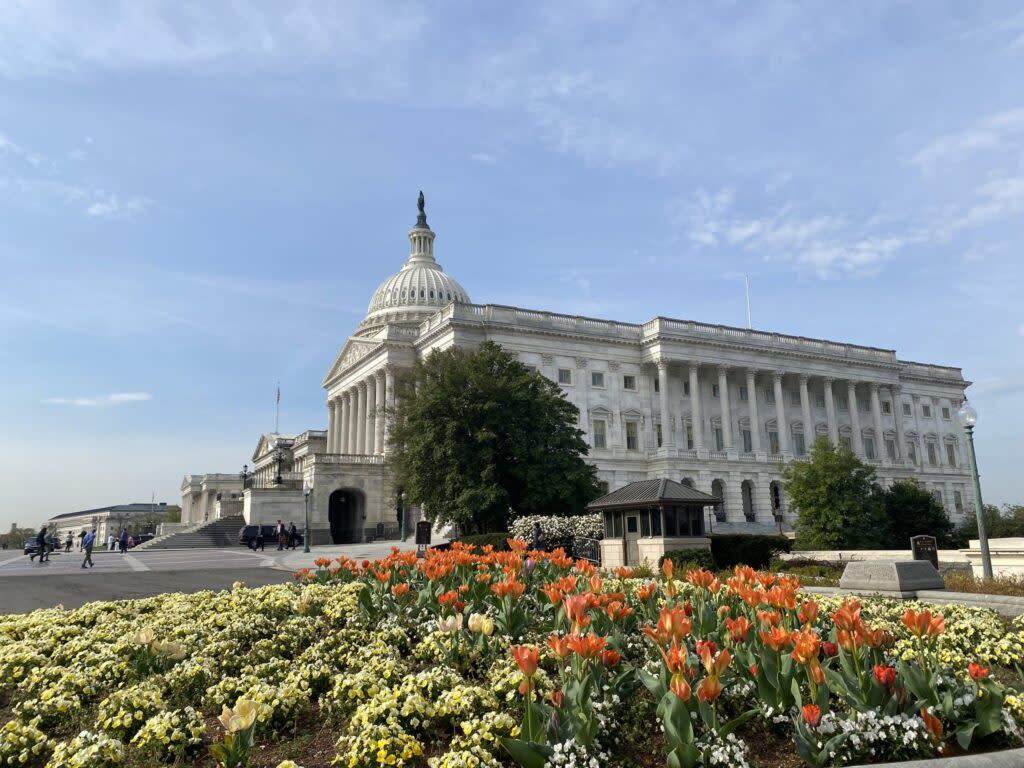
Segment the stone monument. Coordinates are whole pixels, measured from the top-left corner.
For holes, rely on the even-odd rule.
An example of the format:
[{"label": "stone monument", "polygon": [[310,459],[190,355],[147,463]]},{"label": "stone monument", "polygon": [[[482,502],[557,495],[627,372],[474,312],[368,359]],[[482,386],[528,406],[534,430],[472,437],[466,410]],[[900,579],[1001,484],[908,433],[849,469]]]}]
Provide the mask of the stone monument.
[{"label": "stone monument", "polygon": [[944,590],[944,580],[929,560],[911,560],[909,561],[852,561],[846,567],[840,581],[839,588],[865,593],[904,599],[914,599],[919,590]]},{"label": "stone monument", "polygon": [[911,538],[910,541],[913,559],[917,561],[921,560],[930,562],[937,571],[939,566],[938,556],[937,541],[935,537],[928,535],[919,535]]}]

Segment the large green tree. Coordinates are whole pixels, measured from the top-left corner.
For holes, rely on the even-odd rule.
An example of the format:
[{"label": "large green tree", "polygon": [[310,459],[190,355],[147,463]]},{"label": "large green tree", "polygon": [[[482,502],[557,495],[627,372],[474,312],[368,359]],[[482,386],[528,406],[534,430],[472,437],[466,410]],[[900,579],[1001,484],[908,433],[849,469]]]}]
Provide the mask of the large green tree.
[{"label": "large green tree", "polygon": [[510,517],[519,515],[579,513],[599,493],[593,467],[586,462],[587,446],[578,425],[579,412],[557,385],[526,367],[498,345],[488,342],[473,350],[454,348],[434,352],[413,367],[412,377],[399,383],[399,401],[392,418],[389,447],[397,486],[405,491],[407,503],[422,504],[429,520],[458,523],[467,533],[506,530]]},{"label": "large green tree", "polygon": [[791,462],[783,471],[786,492],[793,506],[797,507],[796,542],[798,549],[816,549],[875,548],[884,543],[887,528],[882,504],[876,489],[874,472],[845,447],[835,448],[825,437],[814,444],[807,460]]},{"label": "large green tree", "polygon": [[888,542],[885,548],[898,549],[908,549],[910,538],[917,535],[930,535],[935,537],[940,548],[954,546],[954,527],[946,512],[933,496],[914,479],[896,481],[892,486],[880,493],[880,497],[888,526]]},{"label": "large green tree", "polygon": [[[1001,511],[996,505],[986,504],[983,509],[987,536],[991,538],[1024,537],[1024,505],[1005,504]],[[957,545],[961,547],[968,547],[970,539],[978,539],[978,530],[976,512],[974,506],[965,507],[965,522],[956,532]]]}]

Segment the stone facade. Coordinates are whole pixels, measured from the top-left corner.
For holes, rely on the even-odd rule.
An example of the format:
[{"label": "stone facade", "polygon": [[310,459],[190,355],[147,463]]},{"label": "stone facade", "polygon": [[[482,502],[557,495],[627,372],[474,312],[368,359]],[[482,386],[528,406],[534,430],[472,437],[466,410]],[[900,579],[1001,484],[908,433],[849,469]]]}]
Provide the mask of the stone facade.
[{"label": "stone facade", "polygon": [[[915,476],[958,522],[973,503],[964,438],[955,416],[968,385],[958,368],[901,361],[893,350],[661,317],[635,324],[489,304],[473,304],[465,291],[434,259],[434,235],[422,211],[409,235],[410,255],[400,271],[382,283],[370,301],[366,317],[339,351],[322,384],[326,392],[327,430],[296,436],[263,436],[253,460],[260,481],[246,491],[246,510],[258,508],[248,497],[266,490],[272,460],[274,479],[298,489],[309,485],[312,528],[336,541],[373,535],[380,523],[390,531],[397,522],[397,502],[386,468],[388,413],[395,405],[396,381],[433,350],[493,341],[516,354],[523,363],[559,384],[579,410],[579,424],[591,447],[590,457],[608,491],[647,478],[670,478],[725,500],[709,521],[712,530],[767,531],[790,527],[793,519],[780,484],[783,463],[805,454],[816,437],[847,445],[876,468],[881,483]],[[272,454],[271,439],[288,454],[284,460]],[[299,509],[289,519],[302,519]]]}]

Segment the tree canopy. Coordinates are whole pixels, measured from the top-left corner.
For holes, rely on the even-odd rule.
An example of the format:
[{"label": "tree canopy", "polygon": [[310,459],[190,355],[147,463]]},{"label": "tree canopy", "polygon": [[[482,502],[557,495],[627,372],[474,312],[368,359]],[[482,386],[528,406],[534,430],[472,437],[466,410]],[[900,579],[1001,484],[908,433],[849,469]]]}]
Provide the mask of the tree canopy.
[{"label": "tree canopy", "polygon": [[946,512],[931,494],[914,479],[895,481],[891,486],[880,493],[883,508],[888,528],[888,536],[889,544],[884,548],[905,549],[910,547],[910,538],[917,535],[930,535],[935,537],[940,548],[950,547],[955,545],[954,526]]},{"label": "tree canopy", "polygon": [[576,514],[599,493],[594,469],[584,458],[588,450],[578,425],[579,412],[557,385],[526,367],[498,345],[488,341],[475,350],[456,348],[435,351],[415,365],[411,377],[398,383],[399,400],[393,413],[389,441],[396,486],[405,492],[407,503],[422,504],[427,518],[440,523],[457,522],[467,533],[506,530],[511,516],[541,514]]},{"label": "tree canopy", "polygon": [[783,475],[786,491],[793,506],[797,507],[796,542],[798,549],[880,548],[885,541],[887,527],[882,503],[876,490],[874,470],[859,460],[853,452],[844,447],[835,448],[826,437],[815,441],[807,461],[793,461],[784,468]]}]

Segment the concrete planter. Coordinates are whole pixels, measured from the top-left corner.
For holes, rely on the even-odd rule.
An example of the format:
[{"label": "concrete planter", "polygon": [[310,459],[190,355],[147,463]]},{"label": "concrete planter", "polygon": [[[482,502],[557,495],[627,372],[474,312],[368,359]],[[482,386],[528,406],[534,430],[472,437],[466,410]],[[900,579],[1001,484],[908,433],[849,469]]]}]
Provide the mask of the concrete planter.
[{"label": "concrete planter", "polygon": [[[1024,749],[1020,748],[973,755],[897,762],[881,764],[889,768],[1021,768],[1024,764]],[[871,766],[854,766],[851,768],[875,768],[879,763]]]}]

